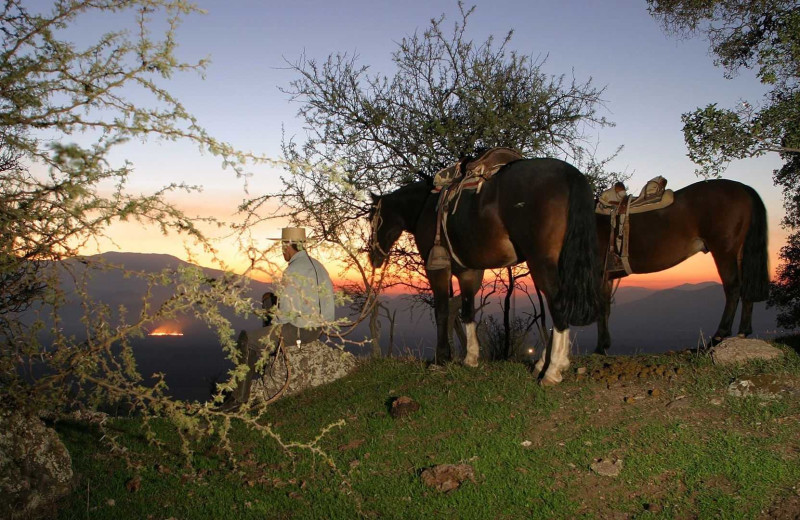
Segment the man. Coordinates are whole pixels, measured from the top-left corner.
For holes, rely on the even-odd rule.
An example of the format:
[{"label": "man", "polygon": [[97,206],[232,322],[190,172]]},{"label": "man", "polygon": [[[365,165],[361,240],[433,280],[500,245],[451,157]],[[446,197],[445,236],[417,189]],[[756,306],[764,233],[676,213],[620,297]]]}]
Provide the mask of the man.
[{"label": "man", "polygon": [[[256,363],[265,349],[276,350],[281,340],[286,349],[319,339],[324,325],[334,322],[334,292],[331,279],[325,267],[318,261],[310,257],[305,250],[306,235],[305,228],[282,228],[281,242],[283,257],[289,263],[283,274],[277,297],[277,309],[266,319],[262,328],[252,331],[242,331],[238,339],[237,347],[249,367],[247,376],[237,387],[232,398],[218,408],[222,411],[233,411],[248,401]],[[274,309],[275,294],[267,293],[262,300],[265,309]]]}]

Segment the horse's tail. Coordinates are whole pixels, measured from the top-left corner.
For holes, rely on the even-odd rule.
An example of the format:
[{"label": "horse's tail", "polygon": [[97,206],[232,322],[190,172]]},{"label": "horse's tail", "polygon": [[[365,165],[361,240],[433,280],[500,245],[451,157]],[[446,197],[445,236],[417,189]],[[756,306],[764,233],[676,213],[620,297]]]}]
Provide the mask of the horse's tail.
[{"label": "horse's tail", "polygon": [[751,221],[745,238],[742,255],[741,273],[742,275],[741,296],[743,300],[754,302],[767,300],[769,289],[769,275],[767,242],[768,238],[767,219],[766,209],[762,200],[755,190],[748,186],[745,187],[752,201]]},{"label": "horse's tail", "polygon": [[568,324],[579,326],[590,324],[597,319],[600,298],[600,274],[597,262],[597,237],[594,210],[594,200],[591,188],[585,176],[577,172],[567,175],[569,190],[567,228],[558,263],[559,276],[558,307]]}]

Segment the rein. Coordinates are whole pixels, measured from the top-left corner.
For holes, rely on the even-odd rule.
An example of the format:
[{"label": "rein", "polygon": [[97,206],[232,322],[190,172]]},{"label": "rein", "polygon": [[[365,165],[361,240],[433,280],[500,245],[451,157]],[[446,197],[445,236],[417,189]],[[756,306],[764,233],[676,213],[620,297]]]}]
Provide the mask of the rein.
[{"label": "rein", "polygon": [[378,239],[377,233],[379,228],[382,223],[381,211],[381,207],[383,200],[382,196],[378,201],[375,207],[375,213],[372,220],[371,226],[372,230],[371,229],[373,247],[377,249],[383,256],[388,258],[389,253],[383,250]]}]

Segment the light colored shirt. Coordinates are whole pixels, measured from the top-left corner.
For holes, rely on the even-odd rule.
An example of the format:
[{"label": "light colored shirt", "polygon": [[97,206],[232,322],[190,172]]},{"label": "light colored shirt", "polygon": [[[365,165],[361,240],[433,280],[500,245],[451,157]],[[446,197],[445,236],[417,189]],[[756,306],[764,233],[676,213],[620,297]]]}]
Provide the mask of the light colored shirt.
[{"label": "light colored shirt", "polygon": [[290,323],[299,328],[308,328],[319,327],[334,321],[334,293],[332,281],[325,267],[318,261],[312,258],[304,251],[298,251],[289,261],[288,266],[284,272],[278,295],[278,307],[275,318],[277,323]]}]

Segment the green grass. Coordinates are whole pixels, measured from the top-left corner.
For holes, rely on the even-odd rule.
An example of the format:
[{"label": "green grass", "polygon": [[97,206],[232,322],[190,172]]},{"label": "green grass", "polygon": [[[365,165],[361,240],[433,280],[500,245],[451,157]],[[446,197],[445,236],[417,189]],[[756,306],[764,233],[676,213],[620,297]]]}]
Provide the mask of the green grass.
[{"label": "green grass", "polygon": [[[274,403],[265,417],[285,441],[311,442],[325,426],[344,419],[345,426],[331,429],[319,445],[336,463],[337,473],[320,457],[302,449],[286,453],[273,441],[236,425],[231,436],[241,464],[234,469],[210,439],[195,446],[194,468],[187,469],[176,445],[160,451],[146,445],[136,419],[115,419],[113,425],[140,466],[132,469],[100,442],[99,433],[78,424],[60,423],[57,428],[72,455],[77,478],[76,490],[60,508],[60,518],[70,519],[355,518],[606,518],[618,513],[637,518],[756,518],[800,482],[800,403],[795,399],[768,401],[727,397],[726,390],[732,378],[748,373],[776,373],[800,382],[800,361],[790,348],[785,360],[731,369],[716,368],[701,356],[638,357],[639,362],[681,367],[677,378],[654,377],[616,384],[577,379],[573,370],[559,387],[541,390],[524,364],[491,362],[475,370],[455,365],[430,368],[416,361],[373,360],[344,380]],[[441,493],[424,485],[419,474],[431,465],[469,463],[475,470],[475,482],[468,481],[452,492]],[[588,468],[596,458],[621,458],[625,464],[619,477],[598,476]],[[393,398],[403,395],[413,398],[422,408],[406,418],[394,419],[388,413]],[[573,360],[573,367],[601,368],[607,358],[592,356]],[[137,491],[128,491],[125,483],[137,474],[142,482]],[[676,396],[687,396],[683,407],[666,407]],[[161,438],[170,442],[169,433],[161,432]],[[658,396],[647,396],[655,387]]]}]

